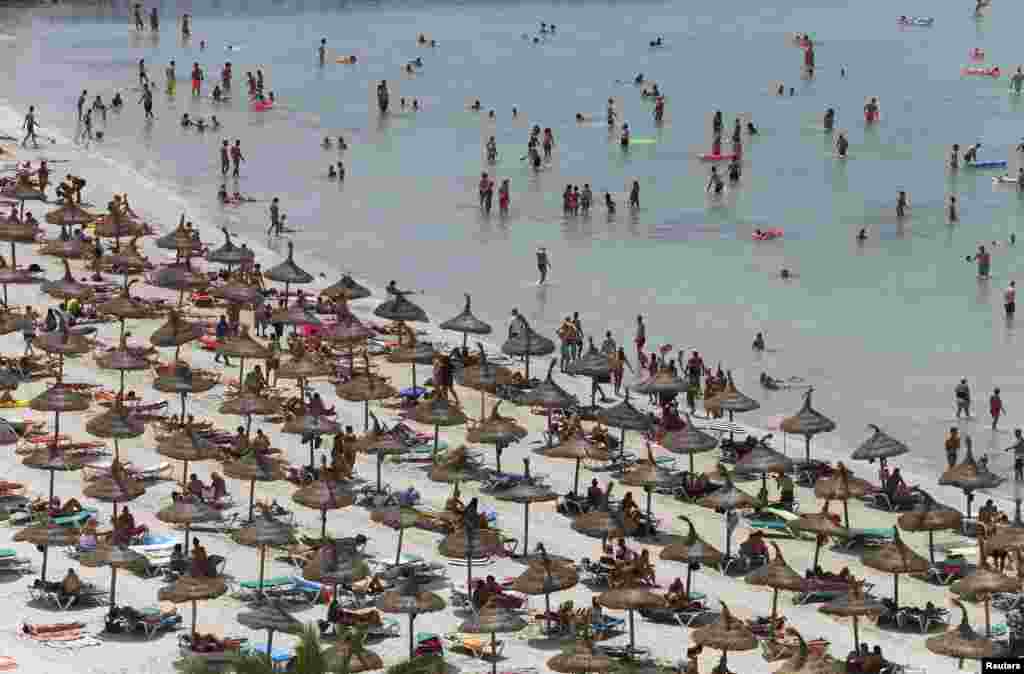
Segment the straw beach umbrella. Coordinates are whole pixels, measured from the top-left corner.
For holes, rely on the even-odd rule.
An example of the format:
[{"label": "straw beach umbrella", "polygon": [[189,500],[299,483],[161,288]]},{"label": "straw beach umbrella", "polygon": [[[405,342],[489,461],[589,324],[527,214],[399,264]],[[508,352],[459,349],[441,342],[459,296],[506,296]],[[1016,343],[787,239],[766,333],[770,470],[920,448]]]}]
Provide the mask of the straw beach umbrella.
[{"label": "straw beach umbrella", "polygon": [[777,543],[772,540],[771,544],[775,550],[775,556],[770,562],[746,575],[745,580],[748,584],[773,588],[771,619],[774,626],[778,613],[778,596],[780,590],[799,592],[803,591],[805,583],[803,577],[795,571],[787,564]]},{"label": "straw beach umbrella", "polygon": [[504,354],[515,357],[523,357],[525,361],[525,379],[528,384],[530,380],[530,357],[535,356],[545,356],[555,352],[555,346],[553,341],[539,334],[532,329],[524,317],[513,309],[514,325],[518,324],[518,331],[514,333],[510,326],[509,336],[502,345],[501,350]]},{"label": "straw beach umbrella", "polygon": [[538,543],[536,547],[538,555],[531,560],[527,569],[519,576],[514,579],[510,587],[511,590],[529,595],[543,595],[545,599],[545,621],[550,614],[550,597],[552,593],[570,589],[579,583],[579,577],[574,563],[570,561],[551,558],[547,553],[543,544]]},{"label": "straw beach umbrella", "polygon": [[689,469],[691,474],[695,474],[694,455],[714,450],[718,445],[718,440],[713,436],[698,429],[693,423],[688,413],[683,413],[684,429],[668,431],[661,437],[659,444],[671,453],[689,455]]},{"label": "straw beach umbrella", "polygon": [[116,297],[100,304],[95,308],[99,314],[113,315],[119,319],[121,326],[120,339],[123,339],[125,332],[125,320],[132,319],[150,318],[153,314],[153,308],[147,303],[130,295],[130,286],[136,282],[132,281],[124,286]]},{"label": "straw beach umbrella", "polygon": [[57,380],[59,384],[63,379],[63,366],[65,357],[73,357],[85,354],[92,350],[92,345],[84,336],[70,331],[68,325],[63,325],[60,329],[37,336],[33,341],[33,346],[49,354],[56,354],[58,358],[58,373]]},{"label": "straw beach umbrella", "polygon": [[625,517],[621,509],[612,509],[609,503],[610,492],[615,483],[610,483],[603,502],[596,507],[578,516],[573,520],[572,528],[582,534],[599,538],[623,538],[634,535],[640,530],[639,523]]},{"label": "straw beach umbrella", "polygon": [[[467,434],[467,441],[472,443],[493,444],[496,448],[496,463],[497,471],[501,474],[501,455],[504,447],[524,439],[529,435],[527,430],[515,422],[513,418],[501,416],[498,411],[500,405],[502,401],[498,399],[493,407],[491,415],[475,426]],[[578,464],[577,466],[577,482],[578,480]]]},{"label": "straw beach umbrella", "polygon": [[459,406],[446,398],[436,396],[416,405],[408,415],[410,419],[422,424],[434,426],[433,458],[436,459],[439,443],[439,429],[442,425],[446,427],[462,425],[466,423],[467,418]]},{"label": "straw beach umbrella", "polygon": [[239,612],[235,618],[241,625],[255,630],[266,629],[268,634],[267,639],[267,653],[269,658],[272,652],[273,635],[275,631],[279,632],[294,633],[302,630],[303,623],[297,619],[288,611],[280,600],[271,599],[249,610]]},{"label": "straw beach umbrella", "polygon": [[821,546],[828,537],[832,536],[846,538],[850,530],[837,524],[838,517],[829,512],[829,503],[827,500],[819,513],[801,513],[797,519],[789,523],[789,528],[794,531],[812,533],[816,535],[815,552],[811,569],[817,569]]},{"label": "straw beach umbrella", "polygon": [[53,470],[65,470],[70,463],[65,461],[59,447],[60,429],[60,413],[79,412],[88,410],[90,406],[90,399],[84,395],[62,384],[58,383],[48,389],[31,400],[29,404],[30,408],[37,411],[54,413],[54,427],[53,442],[47,450],[39,450],[25,459],[24,464],[45,469],[50,471],[49,499],[53,500],[54,478]]},{"label": "straw beach umbrella", "polygon": [[656,463],[650,444],[647,448],[647,459],[637,463],[622,476],[621,481],[624,485],[643,487],[646,493],[646,511],[649,522],[653,522],[652,505],[652,497],[654,488],[670,488],[681,484],[683,479],[682,475],[673,471],[661,467]]},{"label": "straw beach umbrella", "polygon": [[233,304],[256,307],[263,304],[265,300],[263,292],[258,286],[243,282],[235,278],[230,278],[226,284],[212,288],[208,293],[212,296],[221,299]]},{"label": "straw beach umbrella", "polygon": [[592,382],[591,393],[591,408],[596,407],[596,396],[598,388],[597,383],[610,381],[612,367],[607,355],[600,352],[594,344],[593,337],[588,336],[589,343],[587,351],[578,358],[570,362],[565,369],[566,374],[577,376],[584,376],[590,378]]},{"label": "straw beach umbrella", "polygon": [[384,400],[398,396],[398,391],[388,383],[386,379],[372,374],[368,372],[364,375],[353,376],[349,381],[336,385],[335,392],[341,399],[352,402],[364,402],[364,432],[369,430],[369,402]]},{"label": "straw beach umbrella", "polygon": [[467,506],[462,516],[461,526],[456,526],[454,531],[445,537],[438,545],[438,552],[445,557],[464,561],[466,566],[466,584],[468,593],[473,591],[472,572],[474,560],[484,562],[493,556],[500,554],[504,551],[503,541],[500,535],[490,530],[479,528],[479,516],[477,512],[477,502],[474,498]]},{"label": "straw beach umbrella", "polygon": [[836,427],[835,422],[814,409],[811,404],[811,396],[815,388],[811,387],[804,394],[804,402],[800,410],[794,415],[783,420],[780,425],[781,430],[787,433],[805,436],[805,461],[810,464],[810,443],[813,436],[819,434],[833,431]]},{"label": "straw beach umbrella", "polygon": [[873,487],[870,483],[862,479],[854,477],[843,463],[839,462],[835,473],[830,477],[818,480],[814,487],[815,496],[827,500],[839,500],[843,502],[844,516],[844,525],[849,528],[849,519],[848,500],[852,498],[858,498],[872,491]]},{"label": "straw beach umbrella", "polygon": [[397,566],[400,562],[405,529],[417,526],[421,520],[421,514],[411,507],[395,506],[385,506],[371,511],[371,521],[390,527],[399,531],[394,564]]},{"label": "straw beach umbrella", "polygon": [[720,601],[722,608],[719,618],[712,624],[691,631],[691,641],[696,644],[722,651],[722,664],[724,664],[729,651],[746,651],[755,649],[757,645],[757,640],[743,622],[733,617],[728,607],[724,602]]},{"label": "straw beach umbrella", "polygon": [[967,518],[971,519],[971,504],[973,491],[977,490],[994,488],[1003,482],[1002,478],[990,471],[985,467],[979,466],[973,454],[971,436],[965,435],[966,454],[961,462],[945,470],[939,478],[938,484],[958,487],[964,491],[967,505],[966,514]]},{"label": "straw beach umbrella", "polygon": [[972,597],[977,597],[982,600],[985,612],[985,637],[991,637],[991,594],[999,592],[1018,592],[1022,586],[1019,579],[1010,577],[991,569],[988,565],[984,542],[979,553],[979,566],[969,575],[953,583],[950,589],[955,594],[963,598]]},{"label": "straw beach umbrella", "polygon": [[559,498],[559,494],[546,485],[538,484],[532,480],[530,469],[530,458],[524,458],[524,479],[508,489],[498,491],[495,496],[498,500],[509,501],[522,504],[524,509],[523,559],[529,559],[529,534],[530,504],[553,501]]},{"label": "straw beach umbrella", "polygon": [[893,541],[885,544],[878,548],[865,553],[862,558],[863,563],[871,568],[892,574],[894,579],[894,588],[893,601],[896,607],[899,608],[899,574],[911,574],[926,573],[930,565],[928,561],[913,551],[901,540],[898,527],[893,527],[894,535]]},{"label": "straw beach umbrella", "polygon": [[198,601],[217,598],[226,593],[228,589],[225,579],[221,576],[211,577],[194,577],[190,575],[185,575],[177,579],[174,583],[159,590],[157,598],[161,601],[169,601],[176,604],[181,603],[192,603],[192,615],[191,636],[195,636]]},{"label": "straw beach umbrella", "polygon": [[607,426],[620,429],[620,454],[625,451],[625,445],[626,431],[635,431],[645,433],[653,431],[654,425],[649,416],[637,410],[630,400],[630,391],[627,386],[624,399],[620,403],[608,408],[600,409],[597,414],[597,420]]},{"label": "straw beach umbrella", "polygon": [[725,390],[715,396],[710,402],[724,412],[728,412],[730,424],[734,422],[734,413],[741,413],[755,410],[760,408],[760,404],[755,400],[738,391],[735,385],[731,370],[728,374],[728,381]]},{"label": "straw beach umbrella", "polygon": [[377,317],[402,323],[411,322],[425,322],[429,320],[425,311],[416,304],[407,299],[406,295],[413,293],[406,291],[399,291],[389,287],[390,298],[376,307],[373,313]]},{"label": "straw beach umbrella", "polygon": [[69,227],[84,225],[88,224],[96,220],[97,215],[86,210],[78,204],[67,201],[57,208],[45,214],[44,219],[47,223],[59,226],[63,229]]},{"label": "straw beach umbrella", "polygon": [[[552,374],[557,361],[552,360],[545,379],[541,384],[523,393],[518,400],[519,404],[542,408],[547,411],[547,427],[551,428],[551,412],[556,409],[564,409],[575,406],[578,402],[575,396],[570,394],[553,381]],[[548,448],[552,447],[550,434],[549,435]]]},{"label": "straw beach umbrella", "polygon": [[253,261],[255,260],[255,254],[244,245],[240,247],[235,246],[231,240],[231,235],[225,226],[220,228],[223,233],[225,238],[225,243],[221,246],[214,250],[209,252],[206,257],[207,261],[220,264],[224,264],[229,267]]},{"label": "straw beach umbrella", "polygon": [[414,343],[393,349],[386,357],[389,362],[396,363],[409,363],[411,367],[411,396],[417,397],[425,393],[425,389],[417,387],[416,365],[431,365],[437,355],[432,343],[415,341]]},{"label": "straw beach umbrella", "polygon": [[549,449],[543,450],[543,455],[549,458],[566,459],[575,460],[574,480],[572,494],[578,494],[580,470],[581,463],[585,458],[597,461],[608,461],[610,457],[607,451],[592,444],[581,434],[575,434],[566,441]]},{"label": "straw beach umbrella", "polygon": [[773,435],[769,434],[760,439],[753,449],[737,461],[734,467],[735,474],[760,474],[762,481],[762,492],[767,495],[767,473],[773,473],[783,474],[794,471],[794,463],[786,456],[770,448],[766,443]]},{"label": "straw beach umbrella", "polygon": [[574,642],[560,654],[549,659],[546,664],[549,669],[556,672],[567,674],[602,674],[610,671],[616,667],[616,663],[608,656],[594,651],[592,642],[588,640]]},{"label": "straw beach umbrella", "polygon": [[216,348],[219,355],[231,357],[236,357],[240,358],[239,373],[239,388],[244,390],[244,365],[246,359],[266,360],[272,356],[270,349],[262,345],[250,336],[248,326],[240,326],[238,335],[229,337]]},{"label": "straw beach umbrella", "polygon": [[304,285],[314,282],[314,277],[296,264],[294,260],[294,242],[288,241],[288,252],[286,260],[279,264],[264,272],[264,276],[271,280],[285,284],[284,296],[287,303],[289,295],[289,289],[291,285]]},{"label": "straw beach umbrella", "polygon": [[164,324],[151,334],[149,340],[152,345],[159,348],[176,347],[174,359],[178,359],[181,346],[204,335],[206,330],[202,325],[184,320],[175,309],[171,309]]},{"label": "straw beach umbrella", "polygon": [[852,453],[851,458],[855,460],[864,460],[868,461],[883,460],[908,453],[909,449],[905,444],[893,438],[874,424],[869,424],[868,428],[872,429],[872,435],[866,440]]},{"label": "straw beach umbrella", "polygon": [[726,514],[726,557],[731,554],[731,531],[728,527],[728,512],[736,509],[751,508],[757,505],[758,501],[745,492],[735,487],[730,472],[720,463],[717,468],[724,481],[723,486],[708,495],[703,497],[696,502],[700,506],[720,511]]},{"label": "straw beach umbrella", "polygon": [[791,627],[786,629],[786,634],[794,636],[798,639],[798,650],[796,654],[785,662],[780,669],[776,670],[775,674],[846,674],[847,670],[846,663],[837,661],[826,653],[816,651],[812,652],[803,638],[798,631]]},{"label": "straw beach umbrella", "polygon": [[172,503],[157,512],[156,516],[159,521],[174,525],[185,526],[184,550],[187,555],[190,541],[190,532],[192,525],[218,521],[222,519],[220,511],[200,501],[188,498],[172,497]]},{"label": "straw beach umbrella", "polygon": [[237,460],[224,463],[223,467],[225,475],[234,479],[246,480],[250,482],[249,519],[253,520],[254,496],[255,482],[271,482],[286,479],[285,463],[278,459],[264,455],[258,451],[254,451]]},{"label": "straw beach umbrella", "polygon": [[914,510],[901,514],[896,522],[901,529],[908,531],[917,532],[928,531],[929,547],[929,556],[931,563],[935,565],[934,548],[934,532],[945,530],[959,530],[961,525],[962,517],[958,511],[941,505],[929,496],[925,500],[923,504],[916,506]]},{"label": "straw beach umbrella", "polygon": [[113,516],[116,520],[118,503],[127,503],[145,494],[145,487],[141,482],[127,475],[119,459],[115,458],[111,466],[110,475],[104,475],[92,481],[84,488],[83,493],[87,497],[113,504]]},{"label": "straw beach umbrella", "polygon": [[441,323],[439,327],[444,330],[459,332],[463,333],[463,348],[466,348],[469,334],[480,335],[486,335],[492,333],[492,326],[476,317],[471,310],[471,294],[465,293],[465,304],[462,312],[456,316]]},{"label": "straw beach umbrella", "polygon": [[327,651],[335,656],[343,663],[344,670],[350,674],[383,669],[384,665],[382,658],[376,653],[365,648],[365,632],[350,631]]},{"label": "straw beach umbrella", "polygon": [[49,547],[63,547],[77,545],[81,531],[76,527],[59,525],[51,521],[45,523],[24,528],[14,533],[12,541],[28,543],[42,548],[43,560],[39,578],[45,583],[46,579]]},{"label": "straw beach umbrella", "polygon": [[94,551],[82,555],[81,562],[85,566],[104,565],[109,566],[111,571],[109,605],[113,608],[117,606],[116,601],[116,591],[117,571],[122,568],[129,568],[143,561],[144,557],[140,554],[126,547],[120,546],[98,545]]},{"label": "straw beach umbrella", "polygon": [[369,289],[355,281],[350,274],[346,273],[338,281],[322,290],[321,294],[333,299],[357,300],[370,297],[372,294]]},{"label": "straw beach umbrella", "polygon": [[386,592],[376,603],[376,607],[382,612],[392,614],[404,614],[408,616],[409,622],[409,657],[413,658],[415,650],[415,636],[413,629],[415,618],[420,614],[436,612],[444,609],[446,605],[444,600],[435,593],[421,590],[419,584],[411,578],[403,582],[398,589]]},{"label": "straw beach umbrella", "polygon": [[851,584],[847,595],[835,599],[819,608],[820,613],[842,617],[852,617],[852,623],[854,639],[854,650],[859,651],[860,647],[858,622],[860,617],[876,617],[888,611],[884,603],[875,599],[868,597],[864,591],[864,581],[858,581]]},{"label": "straw beach umbrella", "polygon": [[183,471],[182,486],[184,487],[188,478],[188,463],[214,459],[219,458],[220,453],[214,445],[199,436],[191,425],[187,422],[181,429],[159,441],[156,450],[159,455],[184,462]]},{"label": "straw beach umbrella", "polygon": [[355,495],[340,483],[322,480],[317,480],[301,487],[292,496],[292,500],[300,505],[320,511],[322,520],[321,539],[326,539],[327,511],[347,508],[355,503]]},{"label": "straw beach umbrella", "polygon": [[483,608],[462,623],[459,628],[460,632],[474,634],[490,634],[491,640],[492,662],[492,674],[497,674],[497,659],[498,653],[496,637],[496,633],[512,633],[520,631],[526,627],[528,623],[518,614],[505,608],[487,606]]},{"label": "straw beach umbrella", "polygon": [[634,392],[644,395],[670,396],[685,392],[689,388],[689,384],[670,369],[667,364],[661,362],[654,376],[635,384],[631,387]]},{"label": "straw beach umbrella", "polygon": [[252,417],[256,415],[270,415],[277,414],[281,407],[279,403],[268,398],[260,396],[250,392],[244,392],[239,395],[227,399],[217,410],[222,414],[229,414],[246,417],[246,437],[248,441],[251,429]]},{"label": "straw beach umbrella", "polygon": [[393,433],[382,431],[379,423],[374,416],[374,430],[356,441],[356,451],[376,455],[377,493],[383,493],[382,484],[382,466],[386,456],[397,456],[408,453],[410,450],[404,442]]},{"label": "straw beach umbrella", "polygon": [[925,645],[928,650],[939,655],[943,655],[959,659],[958,666],[962,666],[964,659],[979,660],[985,658],[993,658],[1005,655],[1005,651],[1001,645],[982,635],[975,632],[969,623],[965,606],[960,601],[952,600],[953,604],[962,611],[961,623],[956,627],[941,634],[927,639]]},{"label": "straw beach umbrella", "polygon": [[64,276],[60,279],[53,281],[43,281],[41,288],[44,292],[52,297],[63,300],[67,300],[76,299],[82,301],[87,301],[93,297],[94,293],[94,288],[76,281],[71,273],[68,261],[64,258],[63,262],[65,270]]},{"label": "straw beach umbrella", "polygon": [[722,553],[702,539],[696,532],[692,520],[684,516],[679,517],[689,525],[688,534],[682,542],[674,543],[662,549],[660,556],[662,560],[679,562],[687,564],[687,572],[685,590],[685,598],[689,601],[691,590],[692,573],[695,565],[719,566],[723,558]]},{"label": "straw beach umbrella", "polygon": [[185,419],[187,396],[204,393],[215,387],[219,382],[214,378],[195,371],[186,363],[176,361],[172,366],[169,374],[162,374],[153,382],[153,388],[159,392],[178,395],[181,400],[181,418]]},{"label": "straw beach umbrella", "polygon": [[294,535],[294,527],[271,516],[268,509],[261,509],[262,511],[252,522],[240,528],[236,535],[237,542],[243,545],[259,548],[259,575],[257,589],[258,594],[263,596],[263,584],[265,568],[265,554],[267,546],[282,546],[292,542]]},{"label": "straw beach umbrella", "polygon": [[629,633],[629,644],[628,651],[630,658],[636,652],[635,637],[634,610],[665,608],[667,604],[664,598],[642,587],[638,586],[611,589],[600,594],[596,598],[597,603],[606,608],[616,610],[624,610],[628,611]]}]

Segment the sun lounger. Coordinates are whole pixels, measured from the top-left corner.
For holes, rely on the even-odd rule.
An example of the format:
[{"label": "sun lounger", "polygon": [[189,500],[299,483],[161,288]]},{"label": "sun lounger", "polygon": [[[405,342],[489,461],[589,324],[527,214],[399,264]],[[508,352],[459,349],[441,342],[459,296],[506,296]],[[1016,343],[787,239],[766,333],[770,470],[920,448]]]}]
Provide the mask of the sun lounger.
[{"label": "sun lounger", "polygon": [[[276,576],[278,577],[265,578],[262,582],[262,590],[265,595],[272,596],[280,595],[295,588],[294,576]],[[255,580],[238,582],[238,589],[234,592],[233,596],[244,601],[258,598],[261,585],[259,579]]]},{"label": "sun lounger", "polygon": [[83,583],[80,591],[75,594],[67,595],[55,588],[61,584],[57,582],[48,588],[37,588],[38,596],[43,599],[52,601],[60,611],[66,611],[72,606],[89,604],[100,605],[106,600],[110,591],[90,583]]},{"label": "sun lounger", "polygon": [[621,629],[625,624],[625,619],[621,618],[613,618],[605,615],[601,620],[596,620],[591,623],[591,627],[594,634],[598,636],[605,635],[611,632]]},{"label": "sun lounger", "polygon": [[496,641],[492,650],[492,644],[489,638],[483,636],[457,633],[445,635],[449,650],[457,650],[466,652],[474,657],[483,659],[488,657],[495,658],[501,657],[505,646],[505,642],[500,640]]},{"label": "sun lounger", "polygon": [[55,517],[51,518],[52,523],[62,526],[72,526],[81,527],[99,511],[94,508],[86,508],[75,514]]},{"label": "sun lounger", "polygon": [[306,601],[311,605],[315,605],[319,602],[324,586],[320,583],[307,580],[300,576],[292,576],[293,588],[291,591],[286,591],[286,595],[290,597],[293,596],[300,598]]},{"label": "sun lounger", "polygon": [[843,546],[848,550],[858,545],[869,546],[877,546],[893,541],[893,528],[851,528],[846,536],[836,534],[836,537],[844,540]]},{"label": "sun lounger", "polygon": [[377,625],[370,625],[367,632],[367,636],[371,638],[385,638],[396,637],[401,634],[401,624],[398,619],[389,617],[381,617],[381,624]]},{"label": "sun lounger", "polygon": [[921,630],[922,634],[926,633],[935,625],[948,625],[949,611],[946,609],[936,608],[932,610],[910,609],[902,609],[898,618],[898,623],[901,627],[911,623],[916,624]]},{"label": "sun lounger", "polygon": [[[270,651],[270,658],[272,665],[274,671],[286,671],[287,664],[296,656],[292,650],[276,647]],[[266,655],[268,652],[268,645],[264,643],[246,646],[242,649],[245,653]]]},{"label": "sun lounger", "polygon": [[[795,604],[804,604],[830,601],[848,594],[850,589],[850,583],[838,578],[834,579],[824,578],[806,578],[803,592],[795,593],[793,600]],[[864,582],[864,590],[868,591],[874,587],[873,583]]]},{"label": "sun lounger", "polygon": [[213,665],[229,662],[239,653],[241,648],[249,641],[244,638],[226,638],[223,640],[227,646],[225,649],[212,651],[193,651],[191,637],[188,633],[179,636],[179,653],[184,658],[193,658]]},{"label": "sun lounger", "polygon": [[0,558],[0,574],[18,574],[29,573],[32,571],[31,560],[25,557],[15,556],[5,556]]},{"label": "sun lounger", "polygon": [[727,557],[723,557],[720,567],[726,576],[734,565],[738,565],[745,572],[757,567],[762,566],[767,563],[768,559],[766,555],[756,554],[749,554],[742,551],[735,555],[730,555]]}]

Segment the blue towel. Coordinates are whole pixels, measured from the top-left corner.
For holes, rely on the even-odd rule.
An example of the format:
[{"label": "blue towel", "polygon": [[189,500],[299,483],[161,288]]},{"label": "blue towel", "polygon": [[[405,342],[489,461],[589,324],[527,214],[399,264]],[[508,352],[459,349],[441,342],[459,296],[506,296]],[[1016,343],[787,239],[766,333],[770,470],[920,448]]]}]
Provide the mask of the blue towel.
[{"label": "blue towel", "polygon": [[[271,656],[271,660],[275,663],[286,662],[295,656],[291,651],[275,647],[272,651]],[[249,651],[263,654],[267,654],[267,644],[263,643],[250,646]]]}]

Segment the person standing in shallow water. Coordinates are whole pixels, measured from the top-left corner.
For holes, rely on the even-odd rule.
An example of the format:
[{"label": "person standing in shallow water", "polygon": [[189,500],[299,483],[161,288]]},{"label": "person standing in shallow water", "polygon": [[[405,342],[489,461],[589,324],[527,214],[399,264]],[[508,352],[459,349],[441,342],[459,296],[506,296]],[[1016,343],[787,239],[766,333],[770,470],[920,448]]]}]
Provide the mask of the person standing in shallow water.
[{"label": "person standing in shallow water", "polygon": [[1011,281],[1004,292],[1004,307],[1006,318],[1012,318],[1015,313],[1015,300],[1016,292],[1015,281]]},{"label": "person standing in shallow water", "polygon": [[959,419],[962,413],[967,419],[971,418],[970,409],[970,389],[965,378],[960,380],[960,382],[955,388],[954,392],[956,405],[956,417]]},{"label": "person standing in shallow water", "polygon": [[958,427],[951,427],[947,438],[945,442],[945,450],[947,458],[947,463],[950,468],[956,465],[961,444]]},{"label": "person standing in shallow water", "polygon": [[996,430],[999,419],[1005,412],[1006,410],[1000,395],[1000,389],[996,387],[990,397],[990,415],[992,419],[991,430]]},{"label": "person standing in shallow water", "polygon": [[320,66],[324,66],[326,61],[326,54],[327,50],[326,43],[326,38],[322,38],[319,45],[318,50],[318,57]]},{"label": "person standing in shallow water", "polygon": [[552,266],[549,256],[545,247],[539,247],[536,254],[537,265],[540,276],[537,285],[542,285],[546,283],[548,271]]}]

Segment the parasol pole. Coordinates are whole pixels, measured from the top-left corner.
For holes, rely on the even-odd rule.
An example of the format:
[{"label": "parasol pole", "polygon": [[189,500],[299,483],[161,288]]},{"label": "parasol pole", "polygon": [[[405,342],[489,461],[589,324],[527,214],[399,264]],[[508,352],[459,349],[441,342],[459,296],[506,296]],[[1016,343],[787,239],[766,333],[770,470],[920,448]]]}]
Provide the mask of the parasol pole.
[{"label": "parasol pole", "polygon": [[253,519],[254,499],[255,479],[250,480],[250,492],[249,515],[249,519],[250,523]]},{"label": "parasol pole", "polygon": [[848,504],[848,500],[849,499],[845,498],[841,501],[843,502],[844,516],[845,527],[848,529],[850,528],[849,515]]},{"label": "parasol pole", "polygon": [[384,460],[384,456],[382,452],[378,450],[376,459],[377,477],[377,494],[382,493],[382,465]]},{"label": "parasol pole", "polygon": [[321,535],[321,539],[324,540],[326,539],[327,508],[325,507],[321,509],[322,522]]},{"label": "parasol pole", "polygon": [[491,631],[491,639],[492,661],[492,674],[497,674],[497,646],[495,633]]},{"label": "parasol pole", "polygon": [[934,542],[933,540],[934,536],[934,532],[931,530],[928,531],[929,543],[929,551],[930,561],[933,566],[935,564],[934,549]]},{"label": "parasol pole", "polygon": [[364,402],[364,433],[368,432],[369,428],[369,399]]},{"label": "parasol pole", "polygon": [[629,657],[631,660],[635,652],[635,636],[634,613],[633,609],[628,609],[629,627],[630,638]]},{"label": "parasol pole", "polygon": [[582,459],[577,456],[574,475],[574,481],[573,496],[578,495],[578,487],[580,472],[581,463]]},{"label": "parasol pole", "polygon": [[398,566],[400,564],[401,556],[402,545],[404,532],[404,526],[399,528],[398,540],[395,558],[395,566]]},{"label": "parasol pole", "polygon": [[185,556],[188,554],[190,538],[190,522],[186,522],[185,527],[185,534],[184,551]]},{"label": "parasol pole", "polygon": [[853,628],[855,644],[855,651],[859,653],[859,639],[858,616],[854,614],[853,619]]},{"label": "parasol pole", "polygon": [[779,592],[779,588],[774,588],[773,591],[772,609],[771,614],[772,627],[774,628],[777,615],[777,608]]},{"label": "parasol pole", "polygon": [[984,599],[985,631],[986,638],[991,638],[991,618],[990,605],[991,595],[987,593],[984,595]]},{"label": "parasol pole", "polygon": [[811,435],[805,435],[805,453],[806,461],[809,465],[810,461],[810,447]]},{"label": "parasol pole", "polygon": [[500,474],[502,473],[501,466],[501,459],[502,453],[504,449],[504,443],[498,442],[496,445],[496,465],[498,473]]},{"label": "parasol pole", "polygon": [[529,557],[529,524],[530,516],[529,518],[530,502],[526,501],[524,504],[524,538],[523,557],[524,559]]},{"label": "parasol pole", "polygon": [[899,595],[898,590],[899,576],[898,572],[893,574],[894,580],[894,603],[897,610],[899,609]]},{"label": "parasol pole", "polygon": [[415,639],[413,630],[413,626],[415,618],[415,612],[409,612],[409,654],[410,660],[414,657],[415,651]]},{"label": "parasol pole", "polygon": [[266,598],[263,589],[265,553],[265,546],[261,545],[259,547],[259,561],[260,565],[258,583],[258,595],[265,600]]},{"label": "parasol pole", "polygon": [[687,566],[687,571],[685,591],[685,599],[689,604],[691,590],[692,576],[692,565],[688,563]]},{"label": "parasol pole", "polygon": [[272,645],[273,641],[274,628],[268,628],[267,653],[268,662],[273,663]]},{"label": "parasol pole", "polygon": [[116,593],[117,565],[111,565],[111,580],[110,597],[109,602],[112,609],[116,607],[115,599]]}]

